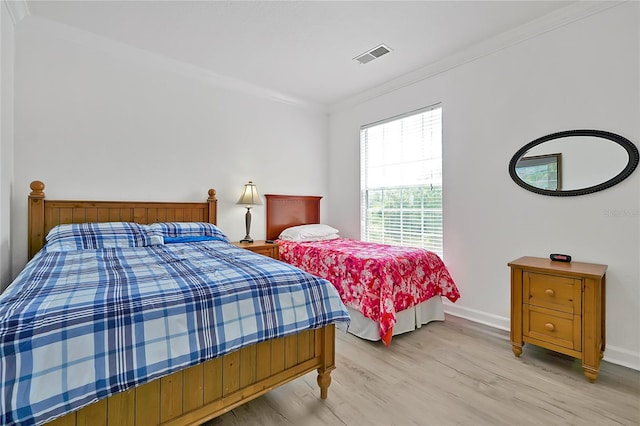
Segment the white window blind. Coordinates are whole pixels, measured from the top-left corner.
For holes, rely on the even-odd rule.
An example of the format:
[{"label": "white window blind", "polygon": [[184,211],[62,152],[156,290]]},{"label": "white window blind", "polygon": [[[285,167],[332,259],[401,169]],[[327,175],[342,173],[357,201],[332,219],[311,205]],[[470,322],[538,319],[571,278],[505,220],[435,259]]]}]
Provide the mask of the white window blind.
[{"label": "white window blind", "polygon": [[363,240],[388,244],[426,248],[443,256],[442,219],[442,107],[435,106],[362,127],[360,133],[361,155],[361,231]]}]

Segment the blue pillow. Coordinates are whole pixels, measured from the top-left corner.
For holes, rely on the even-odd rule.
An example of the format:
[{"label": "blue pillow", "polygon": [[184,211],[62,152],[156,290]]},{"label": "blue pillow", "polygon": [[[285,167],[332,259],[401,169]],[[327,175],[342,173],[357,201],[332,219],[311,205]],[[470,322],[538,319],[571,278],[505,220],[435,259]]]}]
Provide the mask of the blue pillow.
[{"label": "blue pillow", "polygon": [[162,234],[157,231],[151,230],[148,226],[130,222],[103,222],[101,223],[83,223],[58,225],[51,229],[46,237],[46,250],[52,252],[123,247],[142,247],[164,243]]},{"label": "blue pillow", "polygon": [[211,223],[199,222],[158,222],[149,225],[149,228],[154,231],[159,232],[164,238],[168,237],[172,238],[183,237],[192,237],[205,236],[218,238],[220,241],[229,242],[228,238],[221,230]]},{"label": "blue pillow", "polygon": [[180,237],[164,237],[164,244],[181,243],[195,242],[206,241],[221,241],[228,242],[228,241],[219,237],[209,236],[184,236]]}]

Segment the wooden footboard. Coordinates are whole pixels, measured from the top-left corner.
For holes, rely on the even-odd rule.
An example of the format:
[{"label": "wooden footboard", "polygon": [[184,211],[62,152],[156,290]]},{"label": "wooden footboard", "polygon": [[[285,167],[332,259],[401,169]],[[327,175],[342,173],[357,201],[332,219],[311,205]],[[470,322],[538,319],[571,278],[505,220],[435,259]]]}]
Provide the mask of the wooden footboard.
[{"label": "wooden footboard", "polygon": [[335,367],[335,325],[329,325],[320,329],[306,331],[287,337],[262,342],[205,362],[99,401],[91,405],[50,422],[49,426],[100,426],[199,425],[294,379],[314,370],[318,371],[318,383],[321,389],[321,399],[326,398],[331,379],[330,373]]}]

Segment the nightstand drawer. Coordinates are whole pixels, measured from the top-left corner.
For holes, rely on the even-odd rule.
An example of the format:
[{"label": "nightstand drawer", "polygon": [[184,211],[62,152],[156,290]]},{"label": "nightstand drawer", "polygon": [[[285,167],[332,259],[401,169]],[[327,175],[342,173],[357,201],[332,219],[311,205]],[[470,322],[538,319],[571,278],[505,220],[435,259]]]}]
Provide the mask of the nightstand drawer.
[{"label": "nightstand drawer", "polygon": [[264,247],[254,248],[250,249],[255,253],[259,254],[276,259],[278,259],[278,255],[277,246],[272,245],[269,247]]},{"label": "nightstand drawer", "polygon": [[233,242],[232,244],[240,248],[246,249],[258,254],[273,258],[274,259],[279,260],[279,244],[275,243],[267,243],[263,240],[258,240],[253,242]]},{"label": "nightstand drawer", "polygon": [[528,305],[523,305],[523,336],[532,338],[577,351],[581,351],[581,317],[565,313]]},{"label": "nightstand drawer", "polygon": [[582,283],[580,279],[544,274],[533,272],[527,272],[523,274],[524,296],[523,303],[531,305],[538,306],[573,314],[581,312],[581,295]]}]

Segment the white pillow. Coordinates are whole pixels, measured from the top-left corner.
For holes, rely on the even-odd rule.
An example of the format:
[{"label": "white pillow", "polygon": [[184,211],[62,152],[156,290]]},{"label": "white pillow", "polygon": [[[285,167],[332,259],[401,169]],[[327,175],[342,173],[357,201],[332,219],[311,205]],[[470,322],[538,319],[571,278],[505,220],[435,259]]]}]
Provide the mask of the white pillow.
[{"label": "white pillow", "polygon": [[[318,240],[318,238],[327,239],[333,239],[337,237],[338,230],[325,224],[310,224],[308,225],[301,225],[288,228],[282,231],[279,237],[281,239],[291,241],[309,241]],[[332,238],[326,238],[326,237],[336,236]]]},{"label": "white pillow", "polygon": [[330,235],[318,237],[307,237],[302,240],[296,240],[296,242],[305,242],[322,241],[333,240],[339,238],[340,238],[338,234],[332,234]]}]

